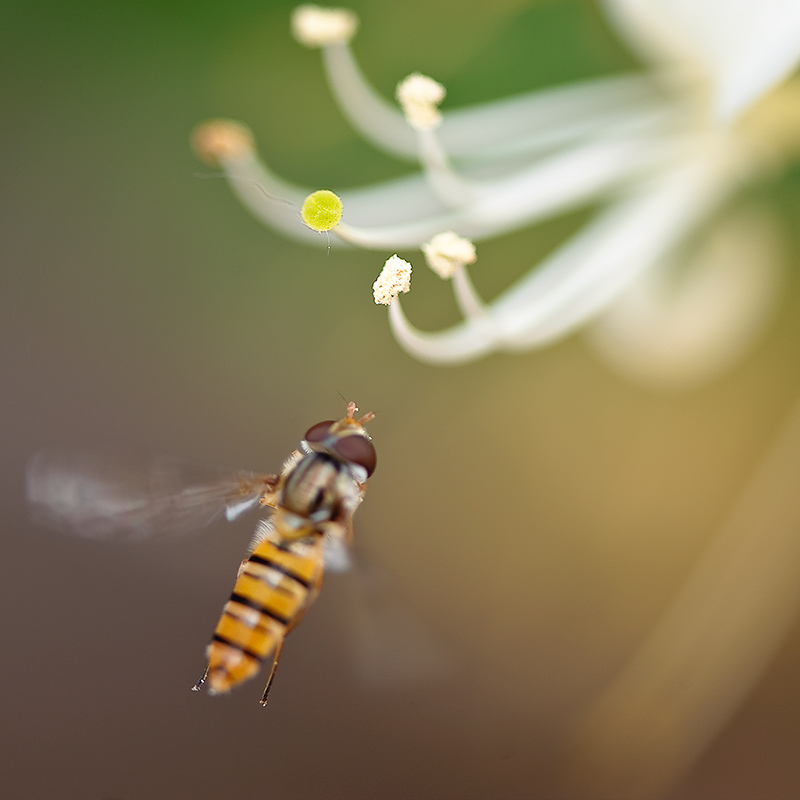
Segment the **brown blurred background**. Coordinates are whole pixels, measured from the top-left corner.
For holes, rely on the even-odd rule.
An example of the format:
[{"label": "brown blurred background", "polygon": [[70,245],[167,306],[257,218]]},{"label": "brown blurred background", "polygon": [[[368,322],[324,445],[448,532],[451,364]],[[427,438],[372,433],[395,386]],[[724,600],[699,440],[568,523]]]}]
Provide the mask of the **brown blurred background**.
[{"label": "brown blurred background", "polygon": [[[409,168],[372,151],[343,121],[324,83],[318,55],[295,44],[288,31],[291,3],[129,0],[75,4],[6,0],[0,8],[2,303],[2,500],[6,518],[0,548],[2,622],[0,796],[19,799],[178,800],[277,798],[564,798],[591,794],[570,744],[584,714],[656,624],[769,448],[800,389],[800,297],[792,274],[779,313],[756,348],[734,371],[704,388],[660,395],[627,383],[598,361],[579,336],[539,353],[494,357],[460,368],[436,369],[416,363],[397,348],[369,290],[383,260],[379,253],[301,248],[259,225],[188,151],[189,130],[210,115],[241,119],[253,127],[263,156],[276,171],[308,186],[342,187],[400,175]],[[378,414],[371,427],[380,463],[356,522],[356,535],[374,575],[366,595],[356,577],[334,576],[284,652],[268,709],[258,707],[260,680],[223,699],[192,694],[208,640],[252,530],[253,520],[216,524],[192,539],[127,545],[59,535],[30,523],[22,491],[25,461],[41,447],[166,454],[222,466],[274,471],[310,424],[342,412],[341,395]],[[453,2],[361,2],[351,3],[362,19],[354,49],[369,79],[389,97],[397,80],[418,68],[446,84],[451,108],[634,65],[590,3],[504,1],[482,9]],[[791,798],[800,793],[800,624],[793,622],[777,656],[694,767],[665,790],[669,798]],[[489,298],[528,269],[583,218],[578,215],[481,245],[473,280]],[[419,269],[405,310],[423,329],[444,326],[457,318],[447,287]],[[792,239],[800,214],[800,170],[756,187]]]}]

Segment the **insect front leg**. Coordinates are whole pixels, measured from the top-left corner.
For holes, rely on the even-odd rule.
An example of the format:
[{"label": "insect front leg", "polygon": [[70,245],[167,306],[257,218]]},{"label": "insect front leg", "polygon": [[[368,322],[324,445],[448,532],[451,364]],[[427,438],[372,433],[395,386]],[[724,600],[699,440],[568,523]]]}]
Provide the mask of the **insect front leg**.
[{"label": "insect front leg", "polygon": [[209,670],[209,666],[207,666],[202,676],[192,688],[192,691],[199,692],[202,688],[207,678]]}]

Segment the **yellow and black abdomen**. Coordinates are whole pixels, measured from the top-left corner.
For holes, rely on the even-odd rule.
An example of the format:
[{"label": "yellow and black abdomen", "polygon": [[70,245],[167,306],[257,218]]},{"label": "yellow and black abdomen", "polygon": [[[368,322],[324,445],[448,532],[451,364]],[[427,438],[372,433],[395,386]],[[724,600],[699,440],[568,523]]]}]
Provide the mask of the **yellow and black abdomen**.
[{"label": "yellow and black abdomen", "polygon": [[316,536],[311,541],[277,542],[267,538],[259,544],[244,564],[207,650],[208,662],[207,679],[211,693],[223,693],[256,674],[262,660],[274,653],[287,633],[316,594],[322,576],[323,564],[322,536]]}]

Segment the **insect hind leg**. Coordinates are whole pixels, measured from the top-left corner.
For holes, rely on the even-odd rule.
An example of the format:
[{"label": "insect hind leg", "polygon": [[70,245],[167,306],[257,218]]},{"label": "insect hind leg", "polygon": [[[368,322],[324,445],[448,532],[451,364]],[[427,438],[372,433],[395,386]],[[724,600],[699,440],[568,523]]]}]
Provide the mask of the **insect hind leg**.
[{"label": "insect hind leg", "polygon": [[[303,606],[298,611],[286,630],[286,635],[290,632],[302,618],[320,591],[323,574],[321,568],[314,578]],[[267,705],[269,692],[272,685],[277,667],[278,660],[284,640],[283,636],[278,642],[272,655],[272,661],[268,678],[263,694],[259,702],[264,707]]]},{"label": "insect hind leg", "polygon": [[265,688],[259,703],[264,707],[268,704],[268,695],[276,672],[278,660],[283,644],[283,640],[281,639],[276,646],[272,656],[272,661],[269,674]]}]

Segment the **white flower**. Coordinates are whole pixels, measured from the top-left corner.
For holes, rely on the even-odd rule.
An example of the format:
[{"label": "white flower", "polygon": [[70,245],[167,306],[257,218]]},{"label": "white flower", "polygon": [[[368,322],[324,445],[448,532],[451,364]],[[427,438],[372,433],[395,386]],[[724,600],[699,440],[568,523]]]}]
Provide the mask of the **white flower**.
[{"label": "white flower", "polygon": [[720,119],[732,120],[771,88],[792,73],[800,60],[800,4],[792,0],[604,0],[609,16],[633,45],[638,47],[646,59],[659,59],[672,66],[694,72],[698,80],[710,89],[714,114]]},{"label": "white flower", "polygon": [[[497,350],[522,350],[546,345],[592,322],[591,342],[620,367],[646,380],[692,381],[724,368],[749,345],[769,311],[778,281],[778,249],[770,219],[725,205],[745,183],[795,157],[800,141],[800,91],[796,82],[784,82],[800,60],[800,0],[604,0],[608,17],[653,66],[649,73],[603,78],[465,109],[438,111],[446,90],[433,80],[415,73],[400,84],[397,95],[406,115],[375,93],[362,76],[347,45],[357,26],[354,15],[337,10],[336,35],[308,34],[296,21],[309,11],[295,12],[295,33],[305,43],[321,46],[327,75],[345,114],[362,134],[385,152],[420,163],[419,174],[369,188],[341,192],[345,220],[332,230],[337,237],[376,251],[423,246],[445,231],[477,241],[539,222],[572,209],[600,204],[594,219],[488,305],[477,297],[463,262],[453,273],[453,287],[465,321],[448,330],[425,334],[410,326],[396,299],[389,307],[395,337],[416,357],[436,364],[468,361]],[[288,234],[325,247],[329,244],[301,224],[295,211],[309,191],[272,175],[240,137],[236,147],[221,148],[216,155],[237,194],[259,217]],[[690,263],[694,266],[678,282],[673,268]]]}]

